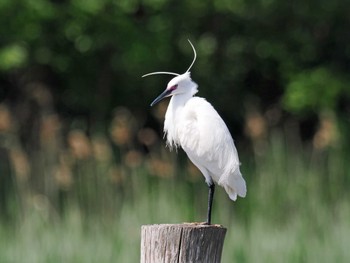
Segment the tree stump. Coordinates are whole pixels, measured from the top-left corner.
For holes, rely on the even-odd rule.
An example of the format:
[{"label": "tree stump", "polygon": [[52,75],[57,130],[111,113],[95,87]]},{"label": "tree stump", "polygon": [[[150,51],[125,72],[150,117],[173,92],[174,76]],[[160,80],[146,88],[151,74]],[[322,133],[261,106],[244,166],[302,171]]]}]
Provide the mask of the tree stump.
[{"label": "tree stump", "polygon": [[165,263],[169,262],[174,263],[220,263],[224,240],[227,229],[219,225],[206,225],[194,223],[186,223],[182,224],[173,224],[145,225],[141,227],[141,263]]}]

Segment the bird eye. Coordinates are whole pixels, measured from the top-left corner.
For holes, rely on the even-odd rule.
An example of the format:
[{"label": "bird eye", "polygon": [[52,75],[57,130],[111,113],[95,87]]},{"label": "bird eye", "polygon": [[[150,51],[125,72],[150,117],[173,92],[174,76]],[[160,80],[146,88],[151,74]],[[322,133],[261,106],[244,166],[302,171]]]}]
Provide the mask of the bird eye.
[{"label": "bird eye", "polygon": [[177,84],[172,86],[169,88],[169,91],[171,92],[177,89],[178,85]]}]

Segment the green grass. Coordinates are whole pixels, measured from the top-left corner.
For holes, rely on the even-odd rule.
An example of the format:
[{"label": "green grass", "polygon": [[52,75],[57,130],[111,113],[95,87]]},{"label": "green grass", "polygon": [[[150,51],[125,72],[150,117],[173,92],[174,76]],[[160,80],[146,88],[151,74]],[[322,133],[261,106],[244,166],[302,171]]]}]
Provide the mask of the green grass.
[{"label": "green grass", "polygon": [[[350,200],[347,192],[349,173],[348,155],[340,149],[331,149],[321,152],[317,152],[305,149],[295,149],[276,135],[269,143],[263,155],[242,156],[242,169],[248,183],[248,194],[246,198],[233,202],[228,199],[223,189],[219,187],[214,201],[213,222],[221,224],[228,228],[223,254],[222,263],[241,262],[350,262]],[[26,208],[22,216],[11,222],[3,223],[0,227],[0,262],[54,263],[59,262],[139,262],[140,244],[140,228],[142,224],[165,223],[175,223],[193,221],[205,221],[207,189],[203,179],[183,180],[190,177],[181,169],[181,176],[166,178],[151,177],[142,166],[129,172],[123,187],[123,195],[106,191],[103,187],[90,198],[97,201],[97,206],[101,205],[97,200],[108,200],[107,205],[93,213],[85,213],[74,198],[68,199],[66,210],[59,216],[43,196]]]}]

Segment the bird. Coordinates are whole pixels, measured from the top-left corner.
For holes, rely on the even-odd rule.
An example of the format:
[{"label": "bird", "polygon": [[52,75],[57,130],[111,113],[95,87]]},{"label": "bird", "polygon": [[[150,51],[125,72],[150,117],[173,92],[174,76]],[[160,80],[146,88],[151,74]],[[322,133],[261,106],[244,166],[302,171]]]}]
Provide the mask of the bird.
[{"label": "bird", "polygon": [[196,61],[197,53],[192,43],[189,39],[188,41],[192,48],[194,55],[193,61],[185,73],[181,74],[162,71],[149,73],[142,76],[143,77],[160,74],[176,75],[168,82],[166,89],[150,104],[153,106],[166,97],[171,97],[165,114],[164,129],[167,146],[171,149],[181,147],[185,152],[192,163],[198,168],[205,178],[205,182],[209,187],[207,217],[204,224],[211,225],[211,215],[214,193],[216,184],[223,187],[231,200],[236,201],[237,196],[245,197],[247,192],[246,183],[240,171],[240,163],[236,147],[228,128],[223,120],[211,104],[205,98],[194,96],[198,91],[198,86],[191,78],[190,70]]}]

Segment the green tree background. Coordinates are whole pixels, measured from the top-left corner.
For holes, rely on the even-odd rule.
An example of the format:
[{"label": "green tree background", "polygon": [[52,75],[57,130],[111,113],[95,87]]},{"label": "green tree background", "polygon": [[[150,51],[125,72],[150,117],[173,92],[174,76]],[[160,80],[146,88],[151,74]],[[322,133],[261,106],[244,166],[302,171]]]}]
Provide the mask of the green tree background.
[{"label": "green tree background", "polygon": [[[82,253],[88,258],[109,262],[105,255],[113,255],[122,262],[135,262],[134,253],[126,248],[137,244],[137,233],[125,241],[121,233],[132,224],[156,223],[169,220],[166,215],[179,221],[197,220],[206,198],[197,185],[203,184],[201,176],[180,152],[177,157],[167,151],[162,140],[162,122],[167,101],[152,109],[148,105],[166,86],[170,76],[140,78],[143,74],[155,71],[185,72],[194,57],[186,39],[191,39],[197,51],[197,60],[191,70],[192,77],[199,85],[199,95],[208,99],[223,117],[233,135],[243,163],[242,168],[248,183],[248,197],[226,212],[214,211],[214,217],[227,222],[237,219],[245,228],[236,234],[252,247],[236,246],[223,258],[229,263],[233,257],[238,262],[287,262],[284,257],[288,253],[290,262],[331,262],[336,258],[345,262],[350,256],[337,233],[349,234],[347,190],[350,185],[348,159],[350,155],[348,134],[350,127],[350,78],[348,73],[350,64],[350,3],[346,0],[279,1],[275,0],[196,0],[190,1],[152,0],[0,0],[0,219],[7,223],[0,231],[12,238],[11,225],[17,228],[29,219],[28,229],[20,230],[9,244],[0,238],[0,245],[7,247],[0,257],[2,262],[14,261],[12,251],[32,251],[32,262],[71,262],[83,256],[61,247],[67,256],[63,256],[54,244],[65,238],[54,231],[60,229],[73,237],[69,246],[94,251],[89,241],[97,236],[92,230],[90,239],[84,237],[84,227],[96,221],[109,226],[116,220],[115,232],[102,231],[97,235],[104,247],[101,254]],[[265,238],[276,241],[275,247],[281,246],[281,254],[269,253],[269,248],[262,249],[260,245]],[[50,228],[44,224],[67,214],[73,215],[66,225],[55,225]],[[280,236],[263,231],[278,225],[290,239],[291,243]],[[25,236],[39,235],[38,240],[53,240],[29,244]],[[78,211],[82,218],[77,229],[72,211]],[[117,255],[107,249],[109,242],[119,249]],[[228,202],[219,192],[219,202]],[[250,228],[258,234],[252,238]],[[41,253],[43,245],[48,253]],[[229,242],[237,240],[235,235]]]},{"label": "green tree background", "polygon": [[0,64],[2,84],[0,100],[5,101],[20,96],[24,82],[39,81],[47,84],[53,96],[56,109],[73,117],[82,112],[91,120],[105,122],[116,105],[123,105],[142,112],[153,96],[165,86],[163,77],[148,82],[139,78],[144,72],[161,69],[183,72],[193,57],[186,39],[191,39],[198,50],[199,59],[193,69],[193,77],[199,84],[203,96],[215,96],[216,107],[231,119],[238,118],[244,114],[244,101],[254,100],[264,110],[274,104],[291,114],[316,114],[325,109],[348,112],[346,106],[349,96],[347,74],[350,56],[348,27],[350,22],[347,14],[349,7],[347,1],[294,1],[288,4],[277,1],[115,1],[47,1],[41,0],[16,2],[3,0],[1,4],[1,41]]}]

